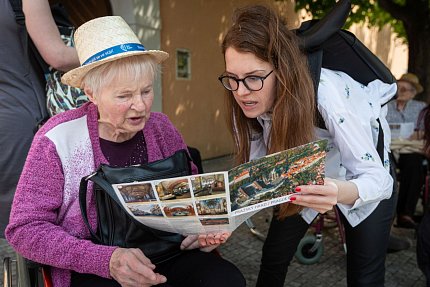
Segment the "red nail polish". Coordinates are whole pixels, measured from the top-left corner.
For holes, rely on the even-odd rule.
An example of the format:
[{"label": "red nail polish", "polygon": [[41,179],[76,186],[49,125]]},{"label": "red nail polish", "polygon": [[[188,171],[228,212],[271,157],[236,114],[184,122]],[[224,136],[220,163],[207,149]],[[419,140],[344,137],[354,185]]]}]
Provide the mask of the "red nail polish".
[{"label": "red nail polish", "polygon": [[299,192],[297,191],[301,191],[301,188],[300,187],[296,187],[295,190],[295,191]]},{"label": "red nail polish", "polygon": [[291,202],[292,201],[296,200],[296,197],[290,197]]}]

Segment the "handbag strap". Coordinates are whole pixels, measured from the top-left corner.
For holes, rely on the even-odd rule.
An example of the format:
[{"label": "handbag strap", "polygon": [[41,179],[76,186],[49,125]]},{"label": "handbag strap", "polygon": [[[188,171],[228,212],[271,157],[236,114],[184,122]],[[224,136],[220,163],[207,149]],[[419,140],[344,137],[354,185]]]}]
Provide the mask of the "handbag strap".
[{"label": "handbag strap", "polygon": [[[101,239],[91,227],[89,223],[87,211],[87,197],[88,181],[90,180],[102,188],[118,205],[127,215],[128,211],[126,210],[114,191],[110,183],[104,179],[102,175],[103,172],[100,167],[96,172],[88,176],[81,179],[79,191],[79,201],[81,212],[82,217],[84,222],[88,229],[93,239],[96,240],[100,243],[103,241]],[[179,233],[177,238],[173,239],[171,235],[164,235],[155,233],[153,229],[139,222],[132,218],[136,222],[159,238],[165,240],[170,241],[175,240],[173,241],[181,242],[183,238]]]},{"label": "handbag strap", "polygon": [[84,223],[89,231],[93,239],[97,240],[97,242],[101,243],[102,241],[100,237],[95,233],[89,223],[87,211],[87,197],[88,181],[91,176],[93,177],[98,176],[98,173],[95,173],[95,174],[85,177],[82,178],[80,183],[79,192],[79,202],[81,213]]},{"label": "handbag strap", "polygon": [[79,201],[81,212],[84,222],[88,229],[92,237],[98,241],[98,242],[102,242],[101,238],[94,231],[91,227],[89,223],[87,211],[87,199],[88,181],[91,181],[101,187],[118,205],[123,211],[127,213],[120,200],[119,200],[110,183],[105,180],[101,175],[102,172],[100,168],[97,172],[81,179],[79,191]]}]

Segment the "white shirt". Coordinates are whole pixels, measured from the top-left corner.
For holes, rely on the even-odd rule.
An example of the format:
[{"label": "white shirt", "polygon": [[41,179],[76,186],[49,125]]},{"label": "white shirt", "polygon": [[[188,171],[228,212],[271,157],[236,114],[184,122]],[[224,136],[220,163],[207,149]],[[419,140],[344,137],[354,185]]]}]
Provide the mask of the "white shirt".
[{"label": "white shirt", "polygon": [[[386,84],[379,80],[372,81],[366,86],[360,84],[344,73],[322,68],[318,92],[318,109],[324,119],[327,130],[315,127],[317,138],[328,140],[328,150],[325,169],[326,177],[353,182],[357,186],[359,197],[353,205],[337,204],[341,211],[353,227],[357,225],[370,215],[376,208],[381,200],[389,198],[392,194],[393,180],[389,172],[390,169],[388,155],[391,137],[389,127],[385,118],[387,113],[386,106],[381,107],[395,95],[397,89],[396,84]],[[263,129],[263,135],[255,136],[251,142],[250,153],[250,159],[258,158],[267,154],[268,137],[271,126],[271,118],[269,114],[264,114],[257,118]],[[379,130],[377,121],[379,117],[384,134],[384,163],[382,164],[376,149]],[[310,224],[317,215],[317,211],[306,208],[301,213],[302,217]]]}]

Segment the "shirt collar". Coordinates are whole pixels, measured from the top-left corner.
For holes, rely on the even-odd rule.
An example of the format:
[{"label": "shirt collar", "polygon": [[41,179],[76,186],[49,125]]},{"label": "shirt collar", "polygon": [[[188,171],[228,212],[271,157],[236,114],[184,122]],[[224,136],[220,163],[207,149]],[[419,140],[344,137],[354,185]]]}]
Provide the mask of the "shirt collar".
[{"label": "shirt collar", "polygon": [[272,117],[272,113],[265,113],[257,117],[257,120],[263,128],[265,128],[269,122],[271,125]]}]

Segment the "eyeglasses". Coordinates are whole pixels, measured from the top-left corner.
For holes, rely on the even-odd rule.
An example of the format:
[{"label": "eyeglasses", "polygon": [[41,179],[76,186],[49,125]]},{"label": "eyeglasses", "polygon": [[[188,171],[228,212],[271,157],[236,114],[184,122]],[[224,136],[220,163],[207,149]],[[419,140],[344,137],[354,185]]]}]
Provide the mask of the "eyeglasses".
[{"label": "eyeglasses", "polygon": [[232,91],[237,91],[239,87],[239,82],[243,82],[244,86],[250,91],[258,91],[262,89],[263,87],[264,81],[271,73],[272,75],[273,70],[272,70],[265,76],[259,76],[251,75],[246,77],[242,79],[240,79],[230,76],[221,76],[218,78],[219,80],[226,89]]},{"label": "eyeglasses", "polygon": [[403,93],[408,92],[415,93],[416,91],[416,89],[414,88],[409,88],[409,89],[405,87],[401,87],[400,86],[399,91]]}]

